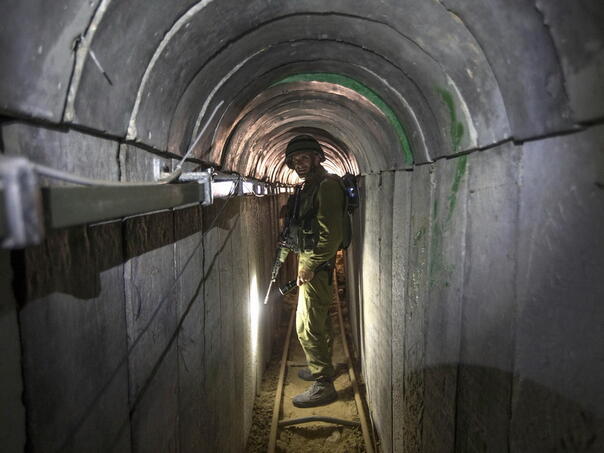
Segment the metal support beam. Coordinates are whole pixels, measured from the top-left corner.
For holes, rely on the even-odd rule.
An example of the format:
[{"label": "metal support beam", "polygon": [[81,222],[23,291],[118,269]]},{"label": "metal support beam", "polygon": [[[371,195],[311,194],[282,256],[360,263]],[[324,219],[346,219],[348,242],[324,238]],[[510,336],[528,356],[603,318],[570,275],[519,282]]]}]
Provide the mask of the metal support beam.
[{"label": "metal support beam", "polygon": [[202,203],[206,201],[204,186],[196,183],[175,184],[150,186],[100,187],[51,187],[42,189],[44,209],[46,216],[46,225],[51,228],[60,228],[84,224],[95,223],[174,208]]},{"label": "metal support beam", "polygon": [[[200,172],[182,173],[178,178],[183,182],[166,184],[122,183],[97,181],[84,178],[72,177],[87,185],[38,187],[36,171],[39,167],[22,158],[3,158],[0,162],[0,239],[2,248],[20,248],[39,243],[43,240],[44,228],[59,228],[117,220],[134,216],[144,215],[163,210],[181,208],[198,204],[211,205],[215,197],[252,194],[260,197],[275,193],[268,183],[232,175],[216,173],[211,169]],[[49,169],[43,169],[61,174],[63,179],[69,175]]]},{"label": "metal support beam", "polygon": [[[198,204],[207,205],[211,204],[212,200],[208,182],[203,184],[192,183],[140,186],[74,186],[41,187],[43,210],[42,219],[37,219],[34,223],[41,223],[47,228],[60,228],[122,219],[128,217],[148,214],[159,211],[190,206]],[[8,221],[12,217],[24,217],[31,218],[34,213],[20,213],[14,209],[7,211],[5,197],[8,193],[0,187],[0,237],[3,241],[3,248],[19,248],[39,243],[44,235],[40,234],[25,240],[15,240],[23,235],[11,228]]]}]

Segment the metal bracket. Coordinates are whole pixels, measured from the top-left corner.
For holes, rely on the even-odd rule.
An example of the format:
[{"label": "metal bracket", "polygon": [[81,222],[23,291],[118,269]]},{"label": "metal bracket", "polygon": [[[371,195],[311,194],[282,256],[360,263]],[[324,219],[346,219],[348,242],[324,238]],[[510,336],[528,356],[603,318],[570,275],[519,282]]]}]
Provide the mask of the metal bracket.
[{"label": "metal bracket", "polygon": [[37,175],[29,161],[20,157],[9,157],[1,156],[0,161],[0,185],[1,189],[0,196],[3,205],[0,214],[0,233],[2,248],[21,248],[40,243],[44,235],[44,227],[41,192],[39,188]]},{"label": "metal bracket", "polygon": [[187,182],[196,182],[201,185],[202,184],[204,197],[203,198],[202,206],[208,206],[213,204],[212,182],[213,174],[213,168],[209,168],[204,171],[198,172],[194,172],[182,173],[179,178],[180,181]]},{"label": "metal bracket", "polygon": [[[203,171],[197,172],[182,172],[178,178],[179,182],[196,182],[202,186],[203,196],[202,206],[208,206],[213,204],[214,199],[212,191],[213,168],[210,167]],[[154,160],[154,179],[159,180],[167,177],[172,173],[159,170],[159,165],[160,161],[157,159]]]}]

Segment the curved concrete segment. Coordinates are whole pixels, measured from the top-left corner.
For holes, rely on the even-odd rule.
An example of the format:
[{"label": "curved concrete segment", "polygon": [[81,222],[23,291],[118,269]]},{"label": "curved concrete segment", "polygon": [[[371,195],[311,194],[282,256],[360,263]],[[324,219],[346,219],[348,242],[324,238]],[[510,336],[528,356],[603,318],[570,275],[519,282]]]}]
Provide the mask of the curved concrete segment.
[{"label": "curved concrete segment", "polygon": [[[79,8],[66,2],[49,16],[32,0],[8,9],[5,23],[32,23],[27,36],[7,26],[2,28],[6,66],[16,69],[3,72],[2,95],[4,111],[58,122],[62,120],[109,135],[123,137],[157,149],[180,153],[189,135],[199,124],[190,125],[191,118],[201,117],[211,102],[224,101],[232,114],[276,81],[303,72],[335,72],[357,80],[388,102],[405,130],[417,164],[511,139],[524,139],[571,128],[576,121],[590,121],[603,115],[589,94],[602,92],[600,84],[602,38],[597,27],[583,26],[584,42],[558,19],[566,12],[587,23],[587,12],[599,14],[597,5],[564,9],[543,5],[510,8],[500,0],[489,6],[468,0],[381,2],[379,9],[363,2],[341,0],[325,5],[312,1],[297,2],[182,0],[166,3],[102,1]],[[64,36],[81,37],[74,49]],[[69,25],[58,38],[54,28]],[[39,57],[24,58],[33,54],[36,41]]]},{"label": "curved concrete segment", "polygon": [[357,81],[348,77],[339,74],[329,73],[308,73],[306,74],[299,74],[291,76],[277,82],[277,84],[300,81],[315,81],[331,83],[348,88],[355,91],[367,99],[385,115],[391,126],[396,131],[404,158],[406,164],[413,165],[413,158],[409,143],[405,129],[396,114],[392,109],[380,96],[370,89]]},{"label": "curved concrete segment", "polygon": [[281,185],[283,196],[222,198],[213,204],[98,225],[50,232],[44,244],[1,256],[0,299],[2,359],[0,399],[14,416],[1,418],[0,445],[8,451],[243,451],[263,367],[269,357],[277,306],[260,307],[270,273],[285,185],[299,182],[282,158],[288,141],[297,134],[311,134],[322,144],[330,172],[359,174],[360,206],[354,214],[353,241],[347,253],[351,333],[362,360],[369,404],[383,451],[604,451],[604,344],[604,152],[604,2],[600,0],[330,0],[4,0],[0,18],[0,151],[76,174],[118,181],[150,181],[157,169],[168,170],[191,148],[187,171],[204,165]]},{"label": "curved concrete segment", "polygon": [[[464,11],[473,5],[455,5],[456,13],[437,2],[382,2],[379,9],[364,3],[340,0],[326,5],[315,2],[222,1],[183,1],[153,5],[149,3],[106,1],[89,12],[88,28],[80,30],[86,41],[80,46],[76,67],[56,59],[54,71],[71,81],[71,90],[64,117],[68,122],[112,136],[123,137],[160,150],[176,150],[183,147],[168,137],[187,142],[193,126],[189,121],[207,109],[209,99],[224,100],[225,105],[243,105],[279,79],[303,72],[336,72],[365,84],[387,102],[405,127],[417,163],[501,142],[514,134],[508,123],[510,112],[539,104],[544,97],[536,99],[521,91],[526,82],[517,86],[513,94],[521,92],[523,102],[507,97],[499,84],[503,78],[489,60],[491,47],[486,47],[481,34],[463,21]],[[33,76],[36,67],[29,65],[33,73],[19,79],[9,73],[10,80],[16,88],[34,83],[43,87],[50,79]],[[14,100],[12,104],[33,114],[42,106],[29,108],[25,96]],[[304,68],[281,69],[305,59],[307,55],[314,55]],[[534,135],[543,134],[543,125],[534,122]],[[555,79],[561,71],[553,66],[547,73]],[[538,112],[563,111],[545,105]],[[552,48],[551,40],[543,35],[543,47]],[[539,32],[531,29],[531,40],[540,37]],[[49,25],[33,32],[41,35]],[[532,125],[520,118],[524,129]],[[254,90],[241,93],[249,84]],[[54,121],[60,121],[61,115],[53,114]],[[332,70],[336,55],[338,70]],[[523,63],[521,55],[516,58],[516,64]],[[15,19],[24,14],[14,10]]]},{"label": "curved concrete segment", "polygon": [[[395,130],[385,115],[370,100],[351,89],[325,82],[290,82],[273,86],[254,100],[243,111],[241,117],[234,122],[231,131],[225,134],[225,138],[217,137],[217,143],[227,143],[222,154],[222,165],[229,168],[241,165],[238,171],[253,171],[257,178],[265,177],[264,171],[274,172],[276,167],[281,167],[282,171],[289,171],[283,165],[283,154],[286,144],[300,128],[313,127],[327,132],[325,136],[347,145],[339,154],[332,154],[331,146],[325,149],[327,158],[342,170],[339,172],[366,173],[390,166],[405,167],[405,157]],[[382,153],[387,160],[377,162],[371,158]],[[252,147],[262,147],[262,152],[254,151]],[[376,147],[383,151],[376,153]]]}]

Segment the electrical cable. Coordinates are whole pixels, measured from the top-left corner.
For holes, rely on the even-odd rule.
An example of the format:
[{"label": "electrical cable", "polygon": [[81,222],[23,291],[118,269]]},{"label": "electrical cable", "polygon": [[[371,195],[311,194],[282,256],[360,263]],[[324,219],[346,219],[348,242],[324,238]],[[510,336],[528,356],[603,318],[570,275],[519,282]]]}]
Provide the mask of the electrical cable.
[{"label": "electrical cable", "polygon": [[[90,414],[92,409],[99,401],[102,396],[112,383],[122,368],[127,362],[132,353],[155,319],[161,308],[173,293],[176,285],[182,277],[186,269],[202,244],[206,233],[202,232],[201,237],[184,263],[180,271],[175,277],[170,287],[160,299],[149,319],[149,320],[129,347],[126,353],[120,360],[115,369],[101,390],[96,396],[88,405],[87,409],[82,413]],[[206,230],[211,230],[224,211],[232,198],[234,198],[235,192],[232,188],[229,196]],[[177,326],[181,326],[184,316],[177,322]],[[80,419],[79,426],[86,419]],[[144,391],[145,385],[141,391],[141,396]],[[65,442],[71,438],[73,434],[71,434]]]},{"label": "electrical cable", "polygon": [[88,186],[109,186],[113,187],[136,186],[154,186],[168,183],[164,180],[157,182],[123,182],[104,180],[95,179],[76,175],[39,164],[32,163],[32,168],[39,174],[54,179],[76,184]]},{"label": "electrical cable", "polygon": [[182,166],[193,150],[201,138],[217,111],[224,101],[220,101],[213,111],[194,141],[189,147],[187,151],[177,164],[175,170],[170,173],[165,177],[157,181],[137,182],[126,182],[103,180],[85,177],[76,175],[49,167],[41,164],[32,163],[32,168],[39,174],[54,179],[76,184],[88,186],[109,186],[114,187],[137,186],[151,186],[167,184],[177,181],[182,173]]},{"label": "electrical cable", "polygon": [[[214,109],[193,142],[188,148],[186,152],[177,164],[175,169],[165,177],[157,181],[131,182],[126,182],[96,179],[77,175],[40,164],[34,163],[31,164],[34,171],[40,175],[50,178],[70,183],[87,186],[124,187],[134,186],[138,187],[163,185],[172,183],[178,180],[182,174],[182,166],[200,140],[218,110],[225,101],[220,101]],[[233,184],[236,189],[241,183],[245,181],[243,177],[237,174],[237,184]],[[261,198],[267,194],[257,194],[254,186],[251,192],[255,197]]]},{"label": "electrical cable", "polygon": [[[130,348],[129,347],[128,356],[140,340],[155,318],[160,309],[172,294],[175,287],[183,275],[186,269],[202,244],[205,236],[206,235],[202,232],[201,237],[193,248],[190,255],[184,263],[181,270],[175,277],[169,288],[161,298],[158,304],[150,317],[149,321],[141,331],[138,337],[133,342]],[[220,209],[206,230],[210,230],[213,228],[217,221],[225,210],[230,201],[235,195],[235,191],[232,189],[224,204]]]},{"label": "electrical cable", "polygon": [[[191,261],[203,243],[206,234],[202,232],[201,236],[197,243],[193,248],[191,253],[174,279],[169,288],[162,297],[153,312],[148,322],[128,350],[126,357],[129,357],[131,353],[151,325],[161,308],[174,292],[176,285],[180,280]],[[211,230],[227,207],[230,201],[236,194],[235,190],[231,190],[228,197],[223,205],[213,219],[206,231]],[[138,396],[132,405],[135,407],[153,378],[158,367],[162,359],[160,359],[154,366],[151,375],[143,385]],[[176,325],[177,327],[173,335],[179,330],[188,312],[188,308],[183,312],[185,313],[178,321]],[[205,281],[206,275],[202,275],[199,285]],[[194,302],[190,301],[189,306]],[[163,356],[167,350],[164,350]]]},{"label": "electrical cable", "polygon": [[177,170],[181,168],[184,162],[188,157],[201,138],[207,127],[219,108],[225,101],[221,100],[214,109],[206,122],[201,130],[198,134],[193,142],[189,147],[187,151],[180,161],[177,165]]},{"label": "electrical cable", "polygon": [[[141,333],[134,341],[130,349],[131,350],[135,347],[144,333],[149,327],[153,321],[159,310],[172,294],[175,287],[198,250],[202,245],[205,234],[202,233],[201,237],[193,248],[191,253],[183,265],[181,270],[176,276],[170,287],[162,297],[154,311],[151,315],[149,321]],[[230,201],[235,195],[232,189],[228,196],[226,199],[225,203],[221,208],[207,228],[207,230],[211,230],[226,208]]]}]

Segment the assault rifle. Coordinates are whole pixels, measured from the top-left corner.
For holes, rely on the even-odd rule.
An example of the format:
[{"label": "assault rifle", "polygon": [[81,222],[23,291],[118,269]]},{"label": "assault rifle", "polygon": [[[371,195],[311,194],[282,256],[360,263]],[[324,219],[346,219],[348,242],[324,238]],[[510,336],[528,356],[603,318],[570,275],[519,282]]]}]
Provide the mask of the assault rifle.
[{"label": "assault rifle", "polygon": [[[290,196],[287,203],[287,215],[285,221],[284,228],[280,236],[275,259],[272,270],[270,283],[263,304],[267,304],[273,285],[277,280],[279,271],[282,265],[290,251],[299,252],[300,245],[297,240],[299,227],[293,220],[297,215],[301,186],[297,186],[294,195]],[[355,176],[351,174],[346,174],[339,180],[346,197],[347,219],[345,229],[348,233],[344,238],[340,248],[346,249],[350,243],[352,227],[352,222],[350,216],[359,204],[359,193]],[[292,280],[285,285],[279,288],[281,294],[285,295],[296,287],[296,281]],[[315,272],[329,266],[327,261],[316,268]]]},{"label": "assault rifle", "polygon": [[273,284],[277,281],[279,272],[282,265],[290,251],[296,251],[297,245],[293,239],[293,233],[297,235],[297,231],[291,231],[292,229],[296,229],[298,227],[293,227],[292,222],[298,208],[299,192],[300,188],[296,188],[294,195],[290,196],[287,202],[287,214],[285,218],[284,227],[280,235],[275,258],[272,269],[270,282],[264,301],[265,306],[268,302]]}]

